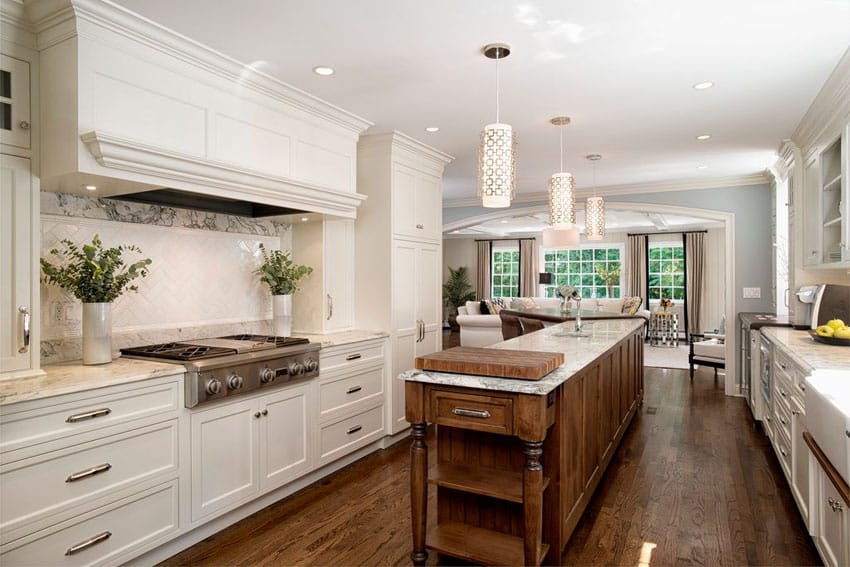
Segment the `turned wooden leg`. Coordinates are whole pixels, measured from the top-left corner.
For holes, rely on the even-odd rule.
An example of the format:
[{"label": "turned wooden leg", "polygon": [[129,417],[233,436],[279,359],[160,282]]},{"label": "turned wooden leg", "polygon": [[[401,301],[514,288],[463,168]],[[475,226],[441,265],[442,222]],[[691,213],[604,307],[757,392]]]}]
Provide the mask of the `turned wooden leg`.
[{"label": "turned wooden leg", "polygon": [[542,518],[543,508],[542,504],[543,470],[540,460],[542,453],[543,442],[524,442],[523,450],[526,457],[525,466],[523,471],[524,533],[524,557],[525,565],[539,565],[542,542]]},{"label": "turned wooden leg", "polygon": [[427,508],[427,486],[426,482],[427,468],[427,446],[425,442],[426,428],[426,423],[413,423],[412,427],[411,464],[411,508],[413,543],[413,549],[411,556],[414,565],[425,565],[427,554],[425,546],[426,536]]}]

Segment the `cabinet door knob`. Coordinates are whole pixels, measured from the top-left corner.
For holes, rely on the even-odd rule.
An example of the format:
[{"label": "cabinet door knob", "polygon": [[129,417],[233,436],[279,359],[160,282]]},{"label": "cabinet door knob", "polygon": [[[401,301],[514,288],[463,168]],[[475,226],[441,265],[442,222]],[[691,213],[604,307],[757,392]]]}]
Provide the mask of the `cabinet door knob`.
[{"label": "cabinet door knob", "polygon": [[422,230],[420,229],[424,229],[424,225],[422,224],[416,224],[416,228]]},{"label": "cabinet door knob", "polygon": [[261,417],[261,413],[259,411],[254,413],[254,417],[258,419]]},{"label": "cabinet door knob", "polygon": [[29,130],[30,128],[30,123],[27,121],[21,121],[19,124],[20,128],[24,130]]}]

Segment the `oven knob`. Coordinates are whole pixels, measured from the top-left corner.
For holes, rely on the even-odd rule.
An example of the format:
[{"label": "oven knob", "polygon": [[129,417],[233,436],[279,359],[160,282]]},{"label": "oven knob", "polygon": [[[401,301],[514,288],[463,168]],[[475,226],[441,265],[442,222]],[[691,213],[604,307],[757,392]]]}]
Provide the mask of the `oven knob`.
[{"label": "oven knob", "polygon": [[221,382],[217,378],[212,378],[207,381],[205,387],[206,393],[212,395],[218,394],[221,390],[222,386]]},{"label": "oven knob", "polygon": [[260,372],[260,379],[261,383],[269,383],[274,381],[276,376],[275,375],[275,371],[269,368],[266,368]]},{"label": "oven knob", "polygon": [[311,359],[306,362],[306,368],[307,372],[315,372],[318,368],[318,363],[315,359]]},{"label": "oven knob", "polygon": [[243,383],[243,378],[237,374],[232,374],[227,379],[227,385],[228,389],[232,390],[236,390],[242,387]]},{"label": "oven knob", "polygon": [[300,375],[304,373],[304,366],[299,362],[293,362],[289,364],[288,369],[290,376],[295,376]]}]

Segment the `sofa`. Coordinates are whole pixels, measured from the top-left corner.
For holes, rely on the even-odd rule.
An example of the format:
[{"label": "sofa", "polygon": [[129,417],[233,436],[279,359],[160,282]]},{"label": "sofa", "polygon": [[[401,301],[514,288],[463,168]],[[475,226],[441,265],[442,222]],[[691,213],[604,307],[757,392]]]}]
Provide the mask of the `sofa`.
[{"label": "sofa", "polygon": [[[481,314],[480,301],[470,301],[458,308],[457,322],[460,328],[460,346],[477,347],[486,346],[502,341],[502,323],[498,314]],[[506,308],[540,307],[545,308],[560,308],[560,298],[551,298],[535,297],[533,298],[505,298]],[[581,300],[582,310],[594,310],[621,313],[626,298],[612,299],[598,299],[592,298]],[[650,311],[641,309],[642,302],[633,313],[623,313],[624,316],[642,317],[648,321],[650,316]]]}]

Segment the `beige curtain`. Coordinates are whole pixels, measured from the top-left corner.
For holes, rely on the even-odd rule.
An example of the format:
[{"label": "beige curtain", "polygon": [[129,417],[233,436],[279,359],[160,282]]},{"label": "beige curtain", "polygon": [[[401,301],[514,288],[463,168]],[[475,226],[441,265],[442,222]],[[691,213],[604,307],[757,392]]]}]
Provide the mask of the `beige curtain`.
[{"label": "beige curtain", "polygon": [[648,310],[648,298],[646,297],[647,281],[646,265],[647,259],[647,237],[644,235],[629,235],[626,242],[624,270],[625,271],[624,278],[625,288],[623,296],[637,296],[643,298],[643,304]]},{"label": "beige curtain", "polygon": [[700,315],[702,306],[705,282],[705,268],[706,264],[705,251],[705,233],[684,233],[684,240],[686,264],[685,268],[686,274],[686,289],[687,299],[686,303],[688,326],[688,333],[699,333],[701,329]]},{"label": "beige curtain", "polygon": [[477,282],[476,291],[477,299],[482,300],[490,297],[491,281],[491,241],[478,241]]},{"label": "beige curtain", "polygon": [[534,297],[537,295],[538,283],[538,258],[536,240],[532,239],[519,240],[520,259],[519,292],[519,297]]}]

